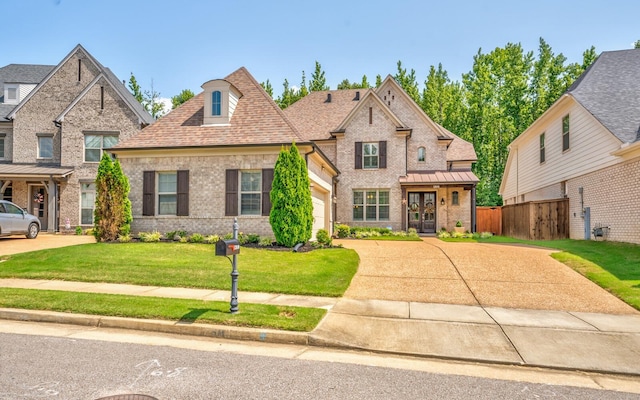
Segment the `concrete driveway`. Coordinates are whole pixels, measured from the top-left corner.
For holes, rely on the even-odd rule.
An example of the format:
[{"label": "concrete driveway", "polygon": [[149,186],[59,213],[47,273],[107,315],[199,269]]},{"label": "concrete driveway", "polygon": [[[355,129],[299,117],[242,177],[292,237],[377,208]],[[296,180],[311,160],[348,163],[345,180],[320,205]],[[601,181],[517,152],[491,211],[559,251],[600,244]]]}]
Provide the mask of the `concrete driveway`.
[{"label": "concrete driveway", "polygon": [[337,241],[347,248],[356,249],[361,259],[360,267],[344,297],[354,299],[368,299],[510,308],[524,309],[569,311],[614,314],[639,314],[636,310],[570,268],[550,257],[551,250],[512,245],[443,242],[435,238],[423,238],[422,242],[404,242],[361,240],[347,240]]},{"label": "concrete driveway", "polygon": [[41,232],[36,239],[28,239],[23,235],[17,235],[5,237],[0,237],[0,256],[27,252],[31,251],[75,245],[89,243],[95,243],[95,239],[93,236],[81,235],[66,235],[45,233]]}]

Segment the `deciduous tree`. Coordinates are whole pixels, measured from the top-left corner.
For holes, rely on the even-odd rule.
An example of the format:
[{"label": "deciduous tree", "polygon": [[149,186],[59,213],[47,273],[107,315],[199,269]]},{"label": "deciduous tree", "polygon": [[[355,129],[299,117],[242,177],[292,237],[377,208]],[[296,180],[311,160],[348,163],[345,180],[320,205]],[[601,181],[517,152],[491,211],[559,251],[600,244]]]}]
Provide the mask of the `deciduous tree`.
[{"label": "deciduous tree", "polygon": [[192,91],[188,89],[183,89],[179,94],[174,96],[171,98],[172,104],[172,109],[176,108],[187,101],[195,96],[195,95]]}]

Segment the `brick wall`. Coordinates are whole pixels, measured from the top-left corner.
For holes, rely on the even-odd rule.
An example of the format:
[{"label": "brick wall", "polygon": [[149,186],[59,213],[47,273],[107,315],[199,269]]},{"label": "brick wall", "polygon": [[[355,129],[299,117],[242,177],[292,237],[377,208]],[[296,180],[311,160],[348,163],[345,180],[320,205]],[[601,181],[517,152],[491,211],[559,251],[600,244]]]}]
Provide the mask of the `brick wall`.
[{"label": "brick wall", "polygon": [[581,208],[579,188],[583,188],[584,207],[590,207],[591,230],[596,224],[610,227],[608,240],[634,243],[640,244],[640,206],[638,202],[640,194],[640,157],[626,162],[567,181],[567,190],[570,200],[570,238],[575,239],[584,239],[584,220],[581,216]]}]

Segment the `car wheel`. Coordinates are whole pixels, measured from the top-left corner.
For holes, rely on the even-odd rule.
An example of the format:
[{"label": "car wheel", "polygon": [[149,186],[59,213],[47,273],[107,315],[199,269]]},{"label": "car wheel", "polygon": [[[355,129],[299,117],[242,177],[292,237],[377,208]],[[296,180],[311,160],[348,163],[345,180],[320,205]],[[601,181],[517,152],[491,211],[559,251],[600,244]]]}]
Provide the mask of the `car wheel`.
[{"label": "car wheel", "polygon": [[37,224],[35,223],[31,223],[28,228],[28,232],[25,236],[29,239],[35,239],[37,236],[39,232],[39,229]]}]

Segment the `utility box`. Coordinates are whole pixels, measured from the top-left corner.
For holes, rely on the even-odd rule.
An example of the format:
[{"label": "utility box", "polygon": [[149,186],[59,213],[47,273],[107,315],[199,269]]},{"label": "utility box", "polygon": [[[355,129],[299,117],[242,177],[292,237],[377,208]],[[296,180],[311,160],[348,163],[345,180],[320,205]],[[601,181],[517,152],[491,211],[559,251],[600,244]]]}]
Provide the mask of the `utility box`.
[{"label": "utility box", "polygon": [[240,242],[236,239],[229,239],[227,240],[221,239],[216,242],[215,256],[228,256],[235,255],[239,254],[240,250]]}]

